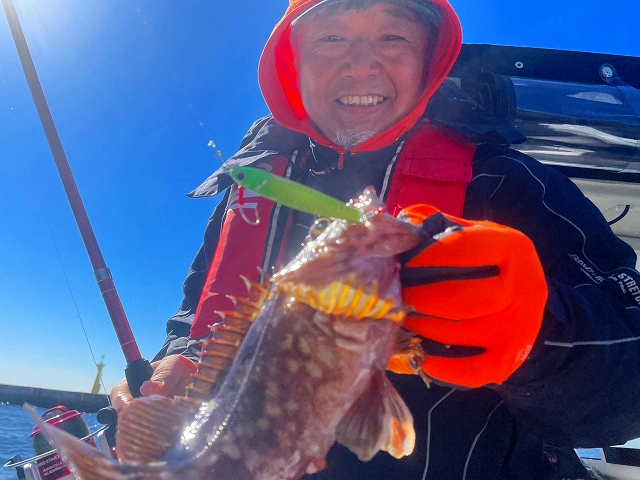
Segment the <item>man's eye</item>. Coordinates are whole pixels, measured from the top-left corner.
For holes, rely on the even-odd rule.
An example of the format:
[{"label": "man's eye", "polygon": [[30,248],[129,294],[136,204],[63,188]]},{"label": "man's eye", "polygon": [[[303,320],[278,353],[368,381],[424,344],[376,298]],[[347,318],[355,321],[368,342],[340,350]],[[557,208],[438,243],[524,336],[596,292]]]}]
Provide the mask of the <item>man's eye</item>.
[{"label": "man's eye", "polygon": [[332,43],[339,42],[343,40],[343,38],[337,35],[327,35],[320,40],[323,42]]},{"label": "man's eye", "polygon": [[386,35],[382,37],[383,42],[384,41],[401,41],[405,40],[405,38],[399,35]]}]

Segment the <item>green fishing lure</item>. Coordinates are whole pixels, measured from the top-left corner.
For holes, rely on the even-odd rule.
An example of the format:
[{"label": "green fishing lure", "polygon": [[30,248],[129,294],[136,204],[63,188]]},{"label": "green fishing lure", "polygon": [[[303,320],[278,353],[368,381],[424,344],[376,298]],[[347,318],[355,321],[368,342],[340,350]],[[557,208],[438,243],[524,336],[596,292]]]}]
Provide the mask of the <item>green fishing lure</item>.
[{"label": "green fishing lure", "polygon": [[304,185],[275,175],[260,169],[248,167],[237,167],[231,170],[230,175],[237,184],[275,202],[294,209],[315,215],[335,219],[343,219],[352,223],[359,223],[363,218],[363,214],[359,209],[345,204],[331,197]]}]

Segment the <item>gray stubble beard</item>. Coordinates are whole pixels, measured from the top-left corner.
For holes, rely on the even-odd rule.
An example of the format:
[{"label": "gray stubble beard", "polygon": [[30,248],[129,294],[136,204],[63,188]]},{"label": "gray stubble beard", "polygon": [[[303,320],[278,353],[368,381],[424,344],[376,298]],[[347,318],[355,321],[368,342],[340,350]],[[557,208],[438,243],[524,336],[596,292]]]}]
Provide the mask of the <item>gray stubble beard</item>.
[{"label": "gray stubble beard", "polygon": [[336,145],[348,150],[360,144],[373,137],[376,133],[375,131],[362,129],[355,127],[354,127],[337,130],[335,136],[335,141]]}]

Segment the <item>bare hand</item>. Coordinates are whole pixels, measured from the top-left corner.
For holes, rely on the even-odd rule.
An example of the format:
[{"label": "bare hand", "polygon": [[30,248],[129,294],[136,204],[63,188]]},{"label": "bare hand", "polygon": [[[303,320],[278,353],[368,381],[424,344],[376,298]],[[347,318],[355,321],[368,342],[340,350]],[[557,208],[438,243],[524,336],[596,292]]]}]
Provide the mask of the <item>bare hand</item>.
[{"label": "bare hand", "polygon": [[[167,396],[180,395],[184,395],[186,387],[191,381],[191,376],[195,373],[197,368],[196,363],[180,355],[172,355],[151,364],[154,370],[152,377],[141,385],[140,391],[143,396],[158,395]],[[110,395],[113,407],[120,413],[133,399],[128,386],[126,379],[121,381],[112,388]]]}]

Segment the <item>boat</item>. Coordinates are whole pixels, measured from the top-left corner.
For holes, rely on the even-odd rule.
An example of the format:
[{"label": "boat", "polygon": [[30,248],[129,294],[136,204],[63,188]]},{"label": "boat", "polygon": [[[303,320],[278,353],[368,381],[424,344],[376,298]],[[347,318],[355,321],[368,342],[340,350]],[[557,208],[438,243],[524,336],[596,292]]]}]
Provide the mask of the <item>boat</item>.
[{"label": "boat", "polygon": [[512,147],[559,170],[569,177],[601,211],[616,234],[640,255],[640,57],[534,48],[487,45],[465,45],[449,79],[459,85],[480,106],[514,125],[528,140]]},{"label": "boat", "polygon": [[619,446],[617,447],[611,447],[587,449],[577,449],[577,454],[585,466],[597,475],[603,480],[640,480],[640,449],[626,446]]}]

